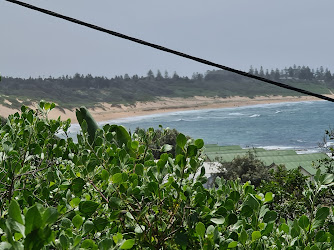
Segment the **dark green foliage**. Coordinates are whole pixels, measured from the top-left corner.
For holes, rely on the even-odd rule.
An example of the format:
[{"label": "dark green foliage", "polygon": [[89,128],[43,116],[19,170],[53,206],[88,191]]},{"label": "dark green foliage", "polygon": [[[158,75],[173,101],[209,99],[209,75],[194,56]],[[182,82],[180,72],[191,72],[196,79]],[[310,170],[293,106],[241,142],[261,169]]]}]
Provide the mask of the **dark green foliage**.
[{"label": "dark green foliage", "polygon": [[[139,136],[146,139],[149,145],[148,149],[151,150],[153,155],[155,159],[159,159],[162,154],[167,152],[171,154],[171,155],[175,157],[176,155],[177,141],[176,143],[177,136],[181,133],[174,129],[164,129],[161,127],[162,128],[152,131],[152,129],[147,129],[146,131],[143,129],[137,128],[135,131],[136,134],[141,135]],[[186,139],[190,139],[189,137]]]},{"label": "dark green foliage", "polygon": [[299,169],[286,170],[284,166],[278,166],[271,170],[270,171],[270,177],[268,181],[263,181],[257,189],[260,192],[266,192],[271,191],[275,195],[274,202],[270,204],[271,208],[278,212],[279,216],[286,219],[291,219],[295,218],[304,214],[308,211],[309,207],[307,202],[303,193],[307,187],[307,181],[308,177],[301,174]]},{"label": "dark green foliage", "polygon": [[5,118],[1,116],[0,117],[0,126],[1,126],[5,125],[6,121],[6,118]]},{"label": "dark green foliage", "polygon": [[[271,191],[260,193],[248,182],[242,184],[238,181],[227,180],[216,177],[216,188],[205,189],[206,179],[202,156],[203,144],[201,139],[193,140],[180,133],[176,137],[175,157],[167,153],[161,154],[159,159],[155,159],[149,146],[156,131],[152,128],[147,131],[130,134],[123,127],[115,125],[107,125],[95,131],[93,147],[89,142],[88,133],[84,131],[79,135],[77,144],[71,138],[57,139],[55,135],[61,131],[66,134],[70,121],[53,120],[47,119],[47,112],[55,107],[52,103],[41,102],[38,110],[31,110],[23,106],[20,113],[9,116],[7,124],[0,129],[0,249],[233,249],[329,249],[334,247],[334,237],[332,208],[319,205],[319,197],[334,184],[334,175],[317,173],[313,183],[307,185],[302,194],[309,204],[309,209],[303,216],[289,220],[278,220],[279,216],[270,206],[276,196]],[[166,152],[171,148],[166,146]]]},{"label": "dark green foliage", "polygon": [[76,116],[82,130],[88,132],[88,137],[90,145],[91,144],[93,144],[95,138],[95,134],[98,128],[98,126],[96,122],[89,112],[86,107],[81,107],[80,109],[76,109]]},{"label": "dark green foliage", "polygon": [[219,168],[221,172],[214,175],[220,176],[226,179],[231,180],[235,180],[239,178],[243,184],[249,180],[253,185],[258,186],[260,185],[261,181],[265,181],[269,180],[270,175],[269,174],[269,167],[264,164],[263,162],[256,158],[256,155],[250,150],[247,155],[243,156],[238,156],[230,162],[225,162],[223,158],[217,160],[221,163]]}]

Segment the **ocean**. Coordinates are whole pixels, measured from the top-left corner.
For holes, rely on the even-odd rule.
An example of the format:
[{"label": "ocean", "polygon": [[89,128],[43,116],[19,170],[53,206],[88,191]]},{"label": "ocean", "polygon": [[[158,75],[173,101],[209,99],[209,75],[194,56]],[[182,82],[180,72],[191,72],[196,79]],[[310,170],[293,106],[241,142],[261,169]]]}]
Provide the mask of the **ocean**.
[{"label": "ocean", "polygon": [[[181,132],[194,138],[202,138],[206,144],[231,145],[239,145],[244,148],[251,147],[260,147],[270,149],[294,149],[309,152],[320,151],[319,143],[322,143],[325,131],[334,128],[334,103],[323,101],[308,101],[306,102],[297,102],[270,104],[265,104],[241,107],[216,109],[209,109],[189,111],[182,111],[126,118],[108,121],[99,123],[101,126],[107,123],[121,125],[125,126],[128,130],[133,131],[138,127],[143,128],[158,128],[160,124],[165,128],[174,128]],[[79,124],[73,124],[70,129],[73,135],[79,131]]]}]

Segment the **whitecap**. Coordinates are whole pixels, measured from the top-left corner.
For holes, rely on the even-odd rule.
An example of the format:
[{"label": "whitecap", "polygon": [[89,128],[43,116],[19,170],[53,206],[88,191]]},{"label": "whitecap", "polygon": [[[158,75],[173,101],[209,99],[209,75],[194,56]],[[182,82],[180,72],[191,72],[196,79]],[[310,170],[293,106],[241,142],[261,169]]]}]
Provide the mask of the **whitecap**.
[{"label": "whitecap", "polygon": [[254,114],[248,117],[254,118],[252,117],[259,117],[261,115],[259,114]]},{"label": "whitecap", "polygon": [[235,112],[231,113],[230,113],[227,115],[234,116],[240,116],[245,115],[243,113]]}]

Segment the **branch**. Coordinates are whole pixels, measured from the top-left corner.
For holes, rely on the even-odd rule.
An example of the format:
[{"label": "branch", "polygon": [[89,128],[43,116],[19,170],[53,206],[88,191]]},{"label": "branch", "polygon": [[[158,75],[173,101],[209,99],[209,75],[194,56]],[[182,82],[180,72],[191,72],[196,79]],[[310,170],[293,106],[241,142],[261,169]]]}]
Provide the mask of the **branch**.
[{"label": "branch", "polygon": [[88,179],[90,183],[94,188],[98,193],[99,191],[99,193],[104,200],[108,203],[109,203],[109,201],[103,194],[95,185],[92,180],[88,177]]}]

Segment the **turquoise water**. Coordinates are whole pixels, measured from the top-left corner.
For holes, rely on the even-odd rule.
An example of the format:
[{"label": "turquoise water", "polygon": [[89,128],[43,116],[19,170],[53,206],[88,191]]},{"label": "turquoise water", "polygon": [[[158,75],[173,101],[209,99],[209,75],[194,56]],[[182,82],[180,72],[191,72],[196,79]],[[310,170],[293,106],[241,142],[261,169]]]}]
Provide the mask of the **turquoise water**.
[{"label": "turquoise water", "polygon": [[[122,125],[132,131],[137,127],[146,128],[152,127],[157,128],[160,124],[164,127],[176,128],[177,130],[194,138],[200,138],[204,139],[205,143],[216,143],[220,145],[239,145],[243,147],[289,148],[313,150],[318,150],[318,143],[322,142],[326,130],[334,126],[334,104],[326,101],[311,101],[307,102],[285,103],[248,106],[244,107],[175,112],[114,120],[106,122],[100,124],[110,123]],[[72,125],[71,130],[74,133],[78,131],[78,125]]]}]

